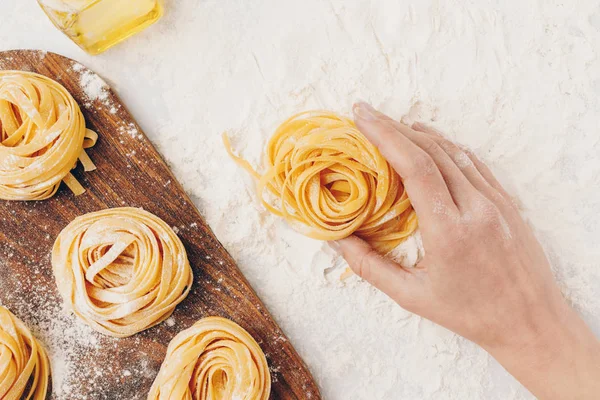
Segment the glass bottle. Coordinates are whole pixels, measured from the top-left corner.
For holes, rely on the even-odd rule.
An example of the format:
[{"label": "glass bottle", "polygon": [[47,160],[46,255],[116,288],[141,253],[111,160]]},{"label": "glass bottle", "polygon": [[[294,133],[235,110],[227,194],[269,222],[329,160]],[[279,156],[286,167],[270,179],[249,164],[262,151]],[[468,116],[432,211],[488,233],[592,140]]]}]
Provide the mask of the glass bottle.
[{"label": "glass bottle", "polygon": [[38,0],[38,2],[55,26],[63,32],[88,53],[94,55],[102,52],[140,31],[157,21],[163,14],[162,0]]}]

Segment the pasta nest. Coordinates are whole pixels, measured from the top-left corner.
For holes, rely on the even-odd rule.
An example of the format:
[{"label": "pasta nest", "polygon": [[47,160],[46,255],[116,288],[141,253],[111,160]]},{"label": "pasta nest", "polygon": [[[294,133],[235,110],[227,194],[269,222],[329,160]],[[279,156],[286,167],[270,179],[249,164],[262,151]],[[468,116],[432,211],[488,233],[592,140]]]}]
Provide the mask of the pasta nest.
[{"label": "pasta nest", "polygon": [[38,74],[22,71],[0,71],[0,199],[9,200],[44,200],[53,196],[63,180],[76,195],[83,193],[84,189],[70,173],[79,158],[87,172],[96,168],[83,149],[94,145],[98,134],[85,128],[85,121],[79,106],[67,90],[54,80]]},{"label": "pasta nest", "polygon": [[204,400],[268,400],[272,383],[266,358],[259,346],[249,333],[232,321],[219,317],[209,317],[196,322],[192,327],[179,333],[169,344],[165,359],[148,396],[148,400],[166,399],[173,400],[187,399]]},{"label": "pasta nest", "polygon": [[278,128],[267,144],[265,155],[265,174],[257,173],[248,162],[233,154],[228,138],[224,135],[225,146],[232,157],[253,175],[257,182],[257,189],[263,205],[271,212],[286,219],[296,230],[312,238],[323,240],[338,240],[354,234],[365,240],[381,253],[388,253],[417,229],[417,218],[400,177],[380,153],[358,129],[352,120],[326,111],[309,111],[292,116]]},{"label": "pasta nest", "polygon": [[0,307],[0,399],[9,400],[28,399],[39,400],[46,399],[50,377],[50,363],[46,351],[23,323],[5,307]]},{"label": "pasta nest", "polygon": [[52,265],[59,291],[65,303],[82,319],[94,329],[104,334],[116,337],[127,337],[160,323],[169,317],[177,305],[189,294],[193,281],[193,274],[182,242],[166,223],[151,213],[137,208],[113,208],[80,216],[71,222],[57,237],[52,252]]}]

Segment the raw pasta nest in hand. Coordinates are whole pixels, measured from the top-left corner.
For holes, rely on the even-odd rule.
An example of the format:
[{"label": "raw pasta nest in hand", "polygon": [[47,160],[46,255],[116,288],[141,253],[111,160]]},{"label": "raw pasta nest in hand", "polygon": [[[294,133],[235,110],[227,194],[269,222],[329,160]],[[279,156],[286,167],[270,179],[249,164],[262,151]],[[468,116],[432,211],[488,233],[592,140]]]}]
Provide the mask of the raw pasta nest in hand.
[{"label": "raw pasta nest in hand", "polygon": [[[354,234],[365,240],[381,253],[388,253],[417,229],[417,218],[400,178],[374,145],[369,142],[350,119],[325,111],[308,111],[291,117],[280,126],[267,144],[265,161],[266,171],[262,176],[252,168],[249,163],[233,154],[228,139],[224,136],[225,145],[231,156],[255,177],[259,195],[264,206],[273,213],[286,219],[295,229],[312,238],[323,240],[338,240]],[[265,197],[266,192],[274,195],[276,205],[272,205]]]},{"label": "raw pasta nest in hand", "polygon": [[4,307],[0,307],[0,399],[45,400],[47,395],[50,373],[50,364],[46,351],[33,336],[28,328],[14,315]]},{"label": "raw pasta nest in hand", "polygon": [[20,71],[0,71],[0,199],[9,200],[43,200],[52,197],[57,191],[61,181],[65,182],[77,196],[85,191],[70,172],[80,159],[86,172],[96,168],[83,149],[94,145],[97,139],[97,133],[86,129],[84,118],[79,107],[73,98],[63,86],[51,79],[35,73]]},{"label": "raw pasta nest in hand", "polygon": [[179,333],[169,344],[166,357],[148,396],[148,400],[166,399],[175,400],[185,399],[206,400],[267,400],[270,394],[271,382],[270,374],[265,355],[250,334],[234,322],[220,317],[209,317],[196,322],[192,327]]},{"label": "raw pasta nest in hand", "polygon": [[155,215],[138,208],[115,208],[87,214],[76,218],[59,234],[52,251],[52,265],[58,288],[66,304],[81,318],[95,330],[114,337],[127,337],[160,323],[170,316],[177,304],[184,300],[191,288],[193,277],[184,246],[170,227]]}]

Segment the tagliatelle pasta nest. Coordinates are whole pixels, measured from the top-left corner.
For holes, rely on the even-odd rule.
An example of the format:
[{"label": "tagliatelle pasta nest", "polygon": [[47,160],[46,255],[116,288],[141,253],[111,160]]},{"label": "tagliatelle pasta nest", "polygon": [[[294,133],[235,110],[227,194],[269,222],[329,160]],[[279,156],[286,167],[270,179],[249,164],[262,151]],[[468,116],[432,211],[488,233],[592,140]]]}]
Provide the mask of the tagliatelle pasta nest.
[{"label": "tagliatelle pasta nest", "polygon": [[272,383],[266,358],[259,346],[249,333],[232,321],[219,317],[209,317],[196,322],[192,327],[179,333],[169,344],[165,359],[148,396],[148,400],[179,400],[184,399],[207,400],[268,400]]},{"label": "tagliatelle pasta nest", "polygon": [[[256,179],[258,192],[262,203],[270,212],[284,218],[298,231],[312,238],[323,240],[338,240],[354,234],[365,240],[381,253],[388,253],[415,231],[418,225],[417,218],[400,177],[383,157],[375,146],[369,142],[350,119],[325,111],[309,111],[292,116],[280,126],[267,144],[264,174],[259,174],[248,162],[233,154],[228,138],[223,136],[226,148],[230,155]],[[266,197],[269,192],[275,199],[273,203]]]},{"label": "tagliatelle pasta nest", "polygon": [[9,400],[45,400],[47,394],[50,377],[50,363],[46,352],[24,323],[4,307],[0,306],[0,399]]},{"label": "tagliatelle pasta nest", "polygon": [[189,294],[193,281],[193,274],[182,242],[168,225],[155,215],[138,208],[113,208],[80,216],[71,222],[57,237],[52,252],[52,266],[59,291],[64,301],[74,313],[94,329],[104,334],[116,337],[127,337],[160,323],[171,315],[177,305]]},{"label": "tagliatelle pasta nest", "polygon": [[70,172],[80,159],[86,172],[96,168],[84,150],[94,145],[98,134],[85,128],[85,120],[77,103],[64,87],[55,81],[42,75],[23,71],[0,71],[0,199],[9,200],[43,200],[52,197],[63,180],[76,196],[86,191]]}]

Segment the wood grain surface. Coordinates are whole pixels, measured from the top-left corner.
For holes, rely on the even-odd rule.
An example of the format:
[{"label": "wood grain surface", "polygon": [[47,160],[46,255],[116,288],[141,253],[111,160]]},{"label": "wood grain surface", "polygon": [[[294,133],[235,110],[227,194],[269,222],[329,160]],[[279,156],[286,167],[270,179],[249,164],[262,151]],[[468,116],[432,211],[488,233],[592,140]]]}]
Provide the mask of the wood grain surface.
[{"label": "wood grain surface", "polygon": [[[219,242],[158,153],[112,90],[108,90],[101,98],[90,98],[82,86],[82,73],[88,80],[97,76],[75,61],[56,54],[29,50],[0,51],[0,69],[33,71],[47,76],[61,83],[80,104],[88,126],[99,134],[98,144],[87,152],[99,169],[84,174],[80,165],[72,172],[88,191],[77,198],[63,184],[54,198],[40,202],[0,202],[0,303],[19,311],[24,321],[36,321],[38,308],[53,302],[60,302],[51,268],[49,255],[56,235],[75,217],[90,212],[112,207],[129,206],[141,207],[155,214],[174,227],[179,227],[179,234],[186,248],[195,277],[193,289],[185,301],[178,306],[171,324],[165,323],[127,339],[100,338],[94,356],[82,354],[77,367],[87,379],[80,382],[77,398],[100,399],[144,399],[163,360],[168,343],[180,331],[187,328],[200,318],[212,315],[227,317],[244,327],[258,342],[267,356],[273,376],[272,399],[321,399],[318,388],[303,362],[239,270],[231,257]],[[141,362],[147,363],[150,373],[136,374],[135,367]],[[125,380],[120,373],[125,370],[135,372]],[[196,160],[200,165],[211,160]],[[76,398],[67,394],[63,398]]]}]

